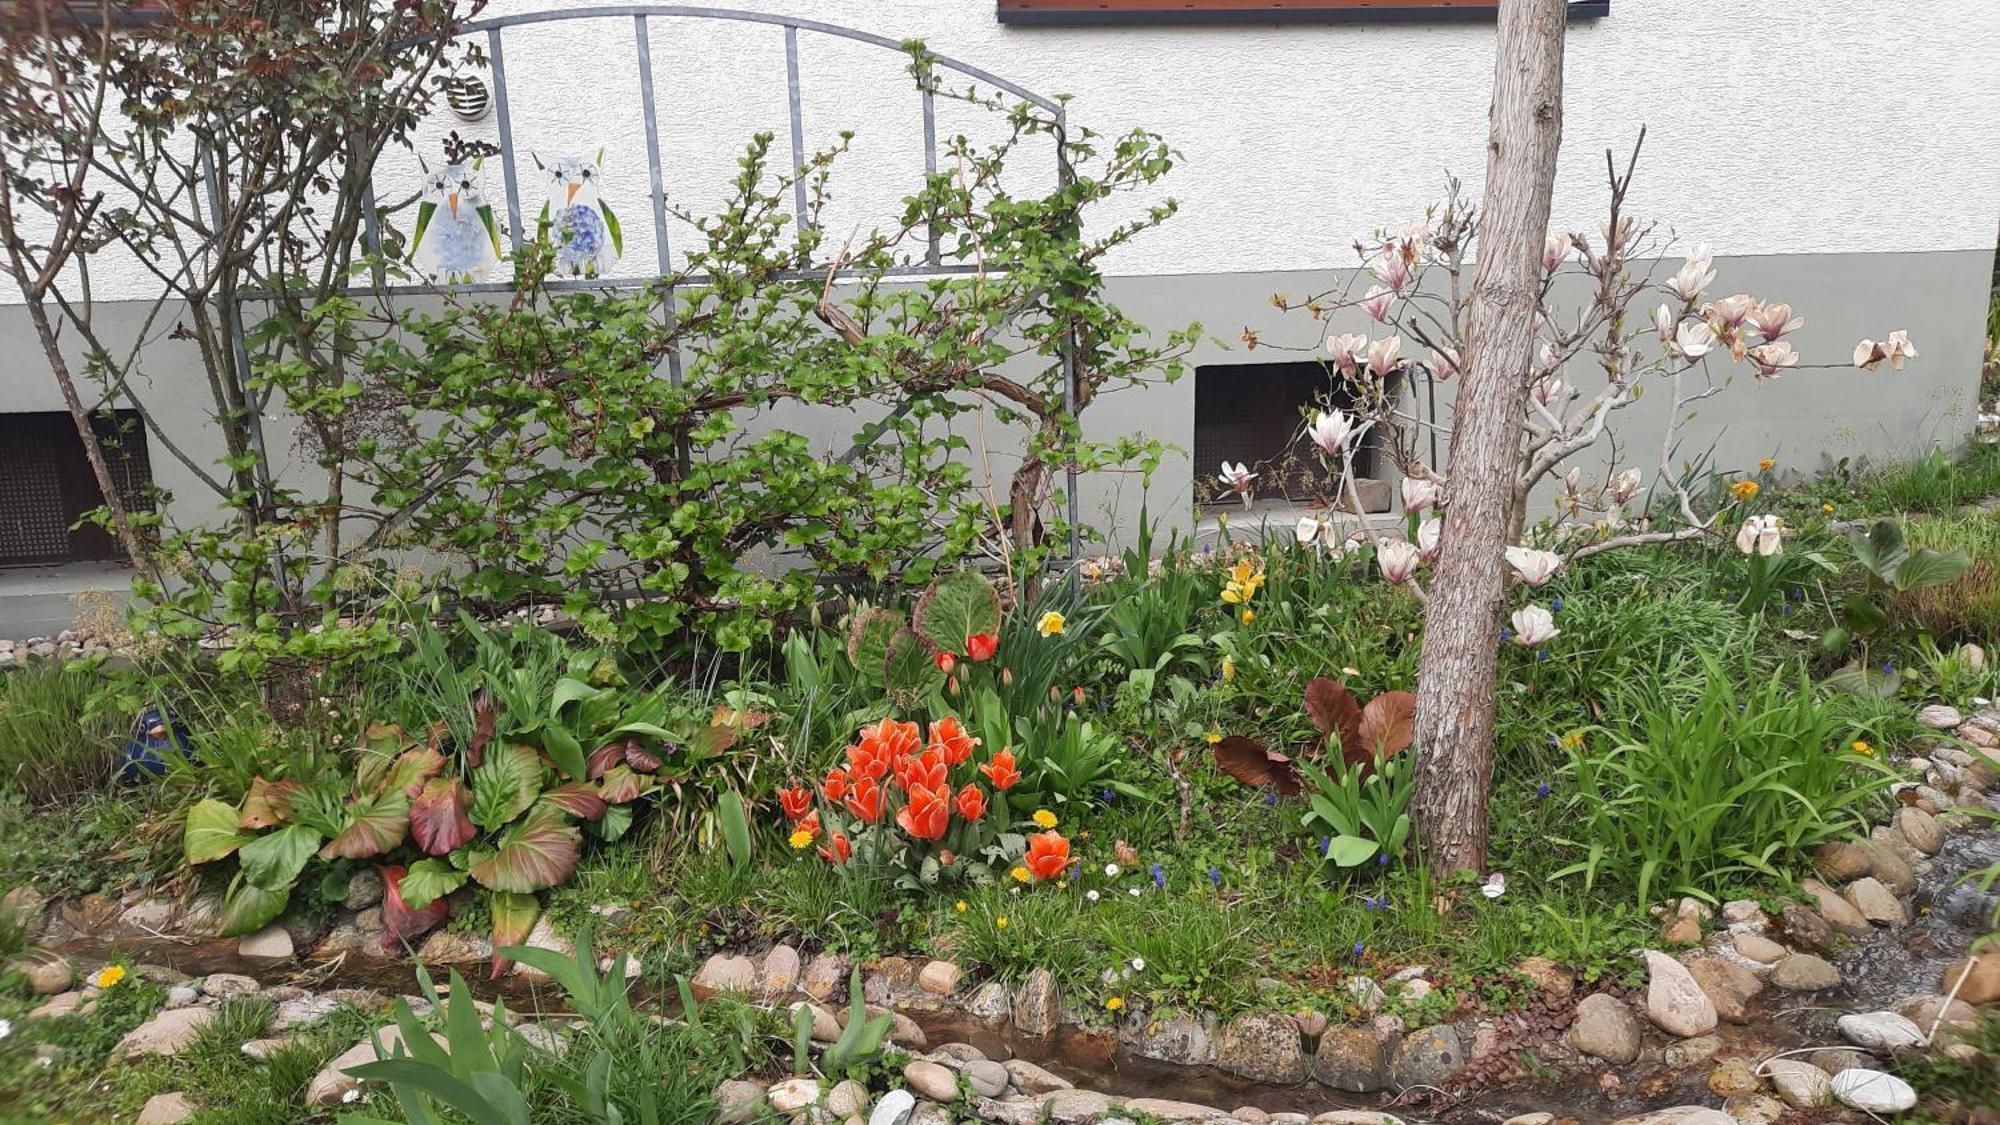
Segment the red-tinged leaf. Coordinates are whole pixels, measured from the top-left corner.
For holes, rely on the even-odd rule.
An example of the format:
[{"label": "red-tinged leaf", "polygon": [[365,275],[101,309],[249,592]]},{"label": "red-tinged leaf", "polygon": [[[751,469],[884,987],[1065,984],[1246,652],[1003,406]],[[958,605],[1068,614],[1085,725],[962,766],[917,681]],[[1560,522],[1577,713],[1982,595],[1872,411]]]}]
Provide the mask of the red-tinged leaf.
[{"label": "red-tinged leaf", "polygon": [[383,783],[382,792],[401,791],[405,796],[414,797],[422,790],[426,782],[440,774],[447,763],[442,754],[429,748],[406,750],[391,764]]},{"label": "red-tinged leaf", "polygon": [[468,766],[475,769],[483,760],[485,748],[492,742],[496,735],[496,708],[491,693],[482,688],[472,698],[473,734],[466,753]]},{"label": "red-tinged leaf", "polygon": [[348,807],[351,818],[348,826],[319,850],[321,860],[334,858],[365,859],[386,853],[402,843],[409,828],[411,805],[410,797],[398,790],[390,790],[373,797],[357,801]]},{"label": "red-tinged leaf", "polygon": [[295,779],[269,782],[259,776],[254,778],[242,804],[237,827],[247,830],[258,830],[274,827],[288,822],[292,814],[291,802],[294,795],[305,788],[304,783]]},{"label": "red-tinged leaf", "polygon": [[738,731],[734,727],[712,723],[699,728],[691,741],[691,751],[697,758],[709,758],[720,754],[734,746],[738,740]]},{"label": "red-tinged leaf", "polygon": [[[1391,691],[1376,697],[1363,709],[1359,726],[1360,753],[1364,760],[1375,754],[1385,758],[1407,749],[1413,741],[1414,720],[1417,702],[1415,696],[1406,691]],[[1355,760],[1355,753],[1343,749],[1343,757],[1350,762]]]},{"label": "red-tinged leaf", "polygon": [[592,752],[586,763],[586,780],[596,780],[611,768],[624,762],[628,751],[628,739],[615,739],[602,745]]},{"label": "red-tinged leaf", "polygon": [[492,921],[491,945],[495,951],[491,959],[491,979],[499,979],[513,963],[511,959],[500,953],[501,949],[525,944],[541,912],[540,904],[534,895],[525,893],[496,892],[490,896],[489,904]]},{"label": "red-tinged leaf", "polygon": [[607,808],[607,803],[594,786],[580,782],[570,782],[546,792],[540,799],[544,804],[559,808],[570,815],[586,820],[594,821],[603,816]]},{"label": "red-tinged leaf", "polygon": [[529,893],[557,885],[565,881],[574,870],[579,858],[581,835],[557,809],[538,809],[505,830],[500,837],[496,850],[475,861],[469,869],[473,879],[492,890]]},{"label": "red-tinged leaf", "polygon": [[382,935],[381,946],[385,954],[395,956],[403,953],[406,943],[441,923],[450,915],[449,899],[439,897],[422,910],[412,910],[401,897],[400,886],[406,870],[400,865],[385,865],[380,868],[384,884],[382,908]]},{"label": "red-tinged leaf", "polygon": [[410,805],[410,833],[418,846],[430,855],[444,855],[465,844],[475,835],[475,829],[466,813],[472,797],[460,778],[431,778]]},{"label": "red-tinged leaf", "polygon": [[1290,757],[1284,753],[1268,749],[1254,740],[1241,736],[1229,736],[1214,745],[1213,752],[1218,767],[1243,784],[1254,787],[1273,785],[1286,796],[1299,792],[1298,772]]},{"label": "red-tinged leaf", "polygon": [[1305,690],[1305,706],[1311,720],[1322,735],[1338,734],[1343,756],[1362,746],[1361,725],[1362,709],[1344,683],[1327,677],[1314,677]]},{"label": "red-tinged leaf", "polygon": [[608,804],[624,804],[637,798],[644,790],[643,780],[627,766],[621,765],[608,770],[599,784],[598,795]]},{"label": "red-tinged leaf", "polygon": [[662,758],[644,749],[636,740],[632,740],[628,745],[625,755],[625,762],[635,770],[642,773],[654,773],[659,770],[662,764]]}]

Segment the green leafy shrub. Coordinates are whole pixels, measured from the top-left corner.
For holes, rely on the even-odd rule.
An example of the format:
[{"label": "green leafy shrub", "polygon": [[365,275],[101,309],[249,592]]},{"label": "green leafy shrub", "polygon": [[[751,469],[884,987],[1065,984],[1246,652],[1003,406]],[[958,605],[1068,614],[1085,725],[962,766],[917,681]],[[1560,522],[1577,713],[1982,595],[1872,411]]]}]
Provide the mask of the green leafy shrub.
[{"label": "green leafy shrub", "polygon": [[118,731],[114,725],[90,712],[96,677],[96,666],[82,662],[37,661],[14,671],[0,673],[0,776],[34,805],[51,803],[102,786],[116,760]]},{"label": "green leafy shrub", "polygon": [[1713,898],[1724,880],[1784,876],[1785,865],[1819,842],[1861,825],[1866,804],[1894,778],[1888,770],[1850,747],[1852,733],[1835,710],[1820,703],[1802,668],[1796,676],[1733,675],[1721,662],[1707,658],[1702,691],[1693,700],[1642,678],[1613,689],[1606,723],[1566,739],[1566,804],[1574,829],[1558,841],[1584,855],[1556,876],[1583,876],[1588,883],[1631,887],[1642,904],[1671,893]]},{"label": "green leafy shrub", "polygon": [[1920,550],[1963,553],[1971,559],[1964,570],[1944,582],[1890,595],[1889,607],[1893,619],[1910,621],[1936,639],[1991,644],[2000,641],[2000,515],[1985,513],[1977,516],[1937,518],[1911,522],[1907,537]]}]

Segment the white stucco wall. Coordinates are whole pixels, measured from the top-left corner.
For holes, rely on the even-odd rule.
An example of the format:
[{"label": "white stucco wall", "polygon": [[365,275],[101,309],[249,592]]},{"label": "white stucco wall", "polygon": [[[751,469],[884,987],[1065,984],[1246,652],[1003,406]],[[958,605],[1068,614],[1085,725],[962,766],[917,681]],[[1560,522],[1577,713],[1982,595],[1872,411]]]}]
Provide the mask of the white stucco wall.
[{"label": "white stucco wall", "polygon": [[[1642,124],[1649,130],[1635,210],[1727,255],[1991,249],[2000,214],[2000,11],[1991,0],[1943,0],[1918,7],[1883,0],[1613,1],[1609,18],[1570,26],[1564,155],[1556,197],[1557,227],[1594,230],[1602,209],[1604,148],[1627,150]],[[894,38],[910,37],[1046,94],[1074,94],[1072,120],[1107,133],[1139,125],[1161,132],[1185,157],[1166,184],[1183,213],[1115,259],[1114,272],[1135,275],[1314,269],[1352,264],[1351,240],[1376,224],[1401,223],[1438,195],[1447,169],[1478,192],[1492,57],[1491,25],[1386,23],[1028,28],[1001,26],[988,0],[849,0],[836,6],[788,0],[732,0],[736,7],[833,21]],[[542,200],[527,154],[609,148],[606,195],[626,223],[628,271],[651,272],[653,251],[631,20],[624,18],[510,29],[505,48],[526,217]],[[670,197],[698,212],[719,197],[744,140],[756,128],[776,132],[779,159],[788,157],[782,32],[773,26],[655,17],[651,35]],[[897,53],[808,33],[801,36],[804,124],[809,149],[856,129],[828,226],[837,233],[882,220],[922,167],[919,106]],[[94,273],[98,299],[143,298],[152,292],[141,272],[107,254]],[[494,138],[495,118],[468,127],[441,109],[423,131],[417,150],[435,163],[444,132]],[[386,155],[379,184],[385,201],[415,185],[415,155],[399,151]],[[943,105],[940,134],[993,124],[975,111]],[[487,15],[558,9],[562,0],[493,0]],[[500,212],[501,174],[489,163],[486,190]],[[1023,178],[1046,174],[1047,164],[1023,157]],[[671,236],[684,247],[692,232],[674,223]]]}]

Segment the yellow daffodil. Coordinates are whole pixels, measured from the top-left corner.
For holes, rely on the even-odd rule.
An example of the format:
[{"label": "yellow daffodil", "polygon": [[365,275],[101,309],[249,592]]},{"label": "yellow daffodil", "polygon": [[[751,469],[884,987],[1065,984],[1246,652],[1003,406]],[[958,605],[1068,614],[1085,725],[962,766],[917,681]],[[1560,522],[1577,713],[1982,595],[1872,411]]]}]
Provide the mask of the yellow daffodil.
[{"label": "yellow daffodil", "polygon": [[101,990],[109,989],[125,979],[128,971],[122,966],[113,964],[106,966],[91,978],[93,984]]},{"label": "yellow daffodil", "polygon": [[1050,611],[1044,613],[1039,619],[1037,625],[1037,631],[1043,638],[1062,633],[1066,624],[1064,616],[1060,612]]},{"label": "yellow daffodil", "polygon": [[1118,996],[1113,996],[1106,999],[1105,1006],[1108,1011],[1115,1012],[1120,1011],[1124,1006],[1124,1001],[1122,997]]},{"label": "yellow daffodil", "polygon": [[1851,746],[1852,750],[1859,755],[1872,757],[1875,752],[1871,744],[1863,740],[1855,740]]},{"label": "yellow daffodil", "polygon": [[1763,458],[1758,463],[1758,470],[1764,472],[1768,472],[1774,468],[1777,463],[1774,458]]},{"label": "yellow daffodil", "polygon": [[1038,809],[1032,815],[1031,819],[1037,826],[1045,830],[1054,828],[1058,823],[1058,818],[1052,811],[1045,809]]},{"label": "yellow daffodil", "polygon": [[1254,611],[1247,608],[1241,612],[1240,619],[1241,623],[1246,626],[1252,624],[1256,619],[1256,615]]},{"label": "yellow daffodil", "polygon": [[1222,678],[1225,683],[1233,682],[1236,674],[1236,665],[1232,657],[1225,655],[1221,663],[1221,672]]},{"label": "yellow daffodil", "polygon": [[1760,491],[1760,487],[1757,482],[1750,480],[1741,480],[1730,485],[1730,491],[1739,502],[1747,502],[1754,498]]}]

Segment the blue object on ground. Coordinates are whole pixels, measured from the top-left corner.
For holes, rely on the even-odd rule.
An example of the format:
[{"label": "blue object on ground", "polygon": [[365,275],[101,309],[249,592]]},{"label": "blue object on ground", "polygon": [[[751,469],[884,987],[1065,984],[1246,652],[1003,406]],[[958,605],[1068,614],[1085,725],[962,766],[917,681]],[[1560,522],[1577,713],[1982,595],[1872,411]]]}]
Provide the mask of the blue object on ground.
[{"label": "blue object on ground", "polygon": [[193,758],[188,727],[156,706],[143,710],[134,726],[133,732],[122,753],[122,763],[118,777],[122,782],[163,775],[167,769],[163,753],[177,753],[189,759]]}]

